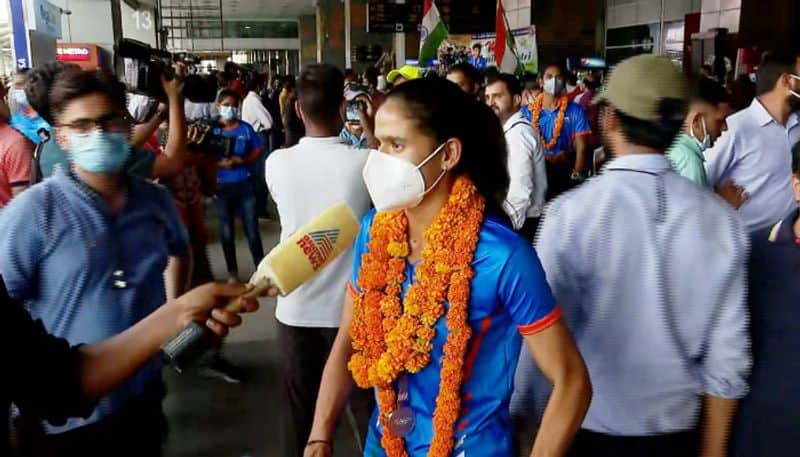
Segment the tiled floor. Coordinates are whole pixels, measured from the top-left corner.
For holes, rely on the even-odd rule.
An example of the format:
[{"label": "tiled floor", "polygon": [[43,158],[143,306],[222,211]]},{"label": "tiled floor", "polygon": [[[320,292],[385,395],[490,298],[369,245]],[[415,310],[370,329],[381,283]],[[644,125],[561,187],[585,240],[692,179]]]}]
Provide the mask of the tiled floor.
[{"label": "tiled floor", "polygon": [[[231,334],[223,348],[225,357],[244,371],[245,379],[242,384],[228,384],[222,381],[205,379],[193,373],[178,375],[170,370],[165,370],[169,391],[164,407],[169,419],[170,430],[167,452],[167,457],[282,457],[282,438],[288,434],[281,429],[280,417],[284,414],[278,376],[277,362],[280,348],[276,345],[276,328],[274,316],[275,299],[264,299],[260,312],[247,316],[244,325]],[[241,278],[249,278],[253,271],[250,255],[240,227],[237,227],[237,250]],[[279,235],[279,223],[261,220],[262,239],[266,252],[277,243]],[[212,242],[209,248],[213,271],[217,278],[227,278],[220,243]],[[336,448],[336,457],[358,456],[357,444],[340,430]],[[214,241],[216,232],[215,219],[209,218],[209,230]]]}]

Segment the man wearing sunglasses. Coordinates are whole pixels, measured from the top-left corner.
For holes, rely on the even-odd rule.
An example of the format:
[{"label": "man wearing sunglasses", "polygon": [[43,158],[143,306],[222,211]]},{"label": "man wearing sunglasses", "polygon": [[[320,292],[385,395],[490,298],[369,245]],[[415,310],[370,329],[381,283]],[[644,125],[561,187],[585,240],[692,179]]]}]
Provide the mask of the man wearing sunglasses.
[{"label": "man wearing sunglasses", "polygon": [[[183,286],[188,276],[188,239],[168,191],[126,172],[125,164],[130,153],[131,120],[126,116],[124,87],[111,76],[72,68],[64,70],[52,85],[49,96],[54,125],[54,138],[69,158],[69,167],[59,167],[51,178],[27,190],[5,207],[0,222],[0,271],[11,297],[24,303],[33,317],[41,320],[48,331],[74,345],[95,343],[128,329],[166,301],[164,273],[168,260],[177,263],[168,282]],[[111,394],[102,398],[88,419],[73,419],[60,426],[23,420],[22,432],[35,446],[31,455],[135,456],[160,456],[165,424],[161,406],[164,390],[160,375],[160,362],[153,360]],[[183,291],[179,287],[170,290],[170,294]]]}]

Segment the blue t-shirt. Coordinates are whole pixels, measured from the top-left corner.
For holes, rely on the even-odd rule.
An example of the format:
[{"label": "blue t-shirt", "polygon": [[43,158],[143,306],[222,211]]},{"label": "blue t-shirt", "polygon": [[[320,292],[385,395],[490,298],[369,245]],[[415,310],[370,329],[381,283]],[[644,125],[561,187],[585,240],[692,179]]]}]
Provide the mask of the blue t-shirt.
[{"label": "blue t-shirt", "polygon": [[[573,102],[569,102],[565,115],[564,124],[559,138],[556,144],[553,148],[545,150],[545,154],[556,154],[562,151],[572,151],[574,148],[574,140],[577,136],[588,135],[592,133],[590,125],[583,109],[577,104]],[[544,136],[545,143],[551,140],[554,132],[555,126],[559,111],[557,109],[550,111],[542,109],[539,121],[541,134]],[[528,106],[523,106],[521,109],[522,114],[528,121],[532,121],[532,114]]]},{"label": "blue t-shirt", "polygon": [[[230,130],[218,127],[213,130],[213,134],[218,135],[222,135],[231,138],[236,138],[232,155],[240,157],[247,157],[253,150],[264,147],[261,139],[256,133],[251,125],[239,119],[237,127]],[[250,168],[246,165],[239,165],[229,169],[219,168],[217,177],[218,183],[225,184],[239,183],[247,180],[250,175]],[[220,160],[224,157],[220,156],[216,159]]]},{"label": "blue t-shirt", "polygon": [[[170,193],[163,187],[130,176],[127,182],[127,200],[119,213],[111,214],[105,202],[78,178],[59,167],[53,177],[32,187],[14,199],[3,209],[0,220],[0,271],[10,296],[22,302],[34,318],[40,319],[51,334],[64,338],[72,345],[95,343],[124,331],[165,303],[163,274],[169,256],[185,252],[189,238],[182,225]],[[49,433],[58,433],[98,421],[121,407],[125,399],[144,393],[145,388],[160,381],[161,363],[156,357],[135,375],[102,399],[88,419],[70,419],[64,427],[47,426]]]},{"label": "blue t-shirt", "polygon": [[476,59],[471,53],[468,58],[470,64],[475,67],[478,71],[483,72],[486,70],[487,64],[486,57],[480,56]]},{"label": "blue t-shirt", "polygon": [[[522,342],[520,333],[531,334],[546,328],[560,318],[560,309],[556,306],[539,260],[532,246],[494,216],[487,216],[482,225],[472,265],[476,276],[472,279],[469,309],[469,321],[473,334],[467,349],[465,368],[466,378],[461,387],[463,415],[456,421],[454,456],[464,451],[467,457],[511,455],[513,451],[509,412],[509,401],[513,387],[513,379]],[[415,411],[416,427],[405,437],[408,454],[412,457],[426,457],[432,437],[432,417],[440,383],[440,364],[447,335],[446,320],[445,315],[438,320],[429,364],[417,374],[408,375],[409,405]],[[354,246],[354,261],[350,289],[353,294],[360,293],[357,284],[362,255],[367,251],[370,229],[376,213],[372,209],[362,220],[361,229]],[[377,410],[372,418],[364,456],[385,456],[380,443],[382,426],[377,425]],[[414,280],[415,265],[407,264],[403,296]]]},{"label": "blue t-shirt", "polygon": [[349,144],[357,148],[362,149],[368,149],[368,144],[366,136],[362,134],[360,138],[356,136],[345,128],[343,127],[340,133],[339,137],[341,138]]}]

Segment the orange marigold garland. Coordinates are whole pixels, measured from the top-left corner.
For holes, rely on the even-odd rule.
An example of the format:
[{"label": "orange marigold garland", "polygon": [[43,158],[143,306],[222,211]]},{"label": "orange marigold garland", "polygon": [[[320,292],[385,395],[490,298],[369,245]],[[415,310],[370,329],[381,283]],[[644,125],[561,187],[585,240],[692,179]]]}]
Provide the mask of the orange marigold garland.
[{"label": "orange marigold garland", "polygon": [[429,363],[436,323],[445,313],[445,298],[449,304],[446,317],[448,333],[444,347],[440,377],[440,386],[433,417],[434,432],[428,455],[432,457],[449,457],[453,447],[454,428],[460,412],[464,359],[472,332],[468,322],[468,308],[470,293],[470,282],[474,274],[471,266],[483,219],[484,201],[471,181],[465,175],[456,179],[447,202],[426,232],[422,260],[417,267],[415,281],[409,288],[401,305],[400,296],[405,276],[406,258],[410,251],[407,238],[407,220],[404,211],[376,214],[371,229],[367,252],[363,255],[358,282],[362,292],[355,300],[350,332],[355,352],[347,365],[361,388],[376,387],[383,434],[381,442],[388,457],[407,457],[404,440],[392,434],[388,426],[389,418],[397,405],[397,396],[393,384],[403,372],[417,373]]},{"label": "orange marigold garland", "polygon": [[[557,107],[559,111],[556,120],[553,132],[551,139],[544,144],[545,150],[550,150],[555,147],[561,134],[566,116],[566,112],[569,102],[567,95],[563,95],[557,99]],[[538,135],[543,138],[540,127],[540,118],[542,109],[544,94],[542,93],[537,96],[534,101],[529,107],[532,115],[532,126]]]}]

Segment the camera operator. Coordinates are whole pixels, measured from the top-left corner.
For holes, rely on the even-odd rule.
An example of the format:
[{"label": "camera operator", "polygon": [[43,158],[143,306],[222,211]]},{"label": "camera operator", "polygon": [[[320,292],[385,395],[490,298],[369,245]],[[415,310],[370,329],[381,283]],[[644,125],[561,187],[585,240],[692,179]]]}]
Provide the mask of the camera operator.
[{"label": "camera operator", "polygon": [[[183,99],[177,79],[168,80],[162,77],[162,84],[167,97],[170,124],[181,128],[172,129],[163,155],[140,148],[157,127],[158,123],[148,124],[137,127],[130,141],[131,150],[124,167],[127,173],[141,177],[154,179],[174,176],[183,169],[186,149],[186,132]],[[32,69],[29,73],[25,91],[30,104],[51,126],[54,122],[48,97],[52,85],[67,68],[79,68],[75,65],[52,62]],[[69,168],[69,160],[65,152],[56,141],[50,140],[43,145],[38,164],[44,179],[52,177],[57,167]]]},{"label": "camera operator", "polygon": [[[5,207],[0,222],[0,271],[11,297],[25,302],[31,314],[42,321],[46,330],[76,345],[104,340],[131,327],[166,301],[164,272],[168,261],[176,265],[167,281],[172,296],[181,293],[189,274],[188,238],[167,190],[129,174],[125,166],[130,154],[131,119],[127,116],[124,87],[109,74],[64,68],[50,88],[49,103],[55,126],[54,136],[70,160],[70,169],[59,167],[51,178],[27,190]],[[23,417],[22,434],[37,448],[30,451],[34,456],[117,455],[126,452],[157,457],[161,452],[165,421],[160,403],[164,394],[159,361],[153,360],[121,387],[99,401],[93,413],[86,420],[72,419],[64,425],[40,424]],[[165,84],[178,114],[183,115],[176,84]]]}]

